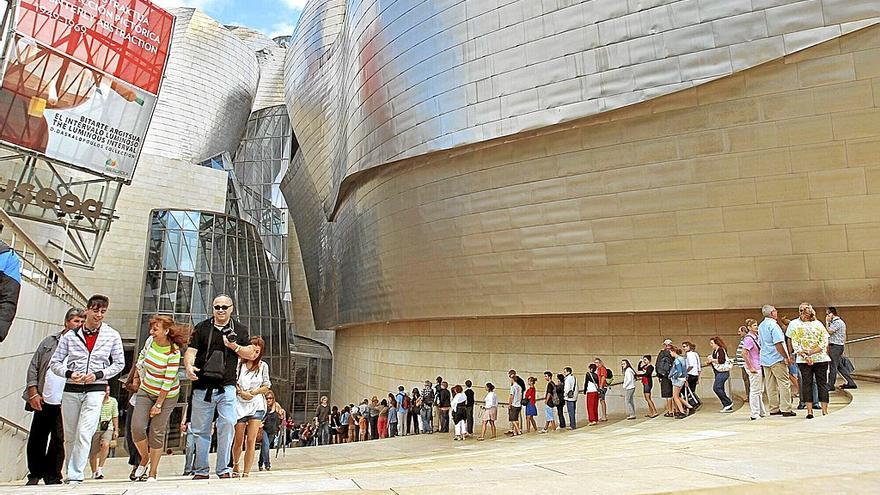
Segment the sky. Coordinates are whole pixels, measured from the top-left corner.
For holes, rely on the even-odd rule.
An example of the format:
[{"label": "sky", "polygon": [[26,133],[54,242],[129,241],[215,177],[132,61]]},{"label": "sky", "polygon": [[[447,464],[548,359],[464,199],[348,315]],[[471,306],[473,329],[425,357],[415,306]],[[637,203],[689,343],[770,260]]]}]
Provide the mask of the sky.
[{"label": "sky", "polygon": [[153,2],[163,7],[177,7],[182,6],[198,8],[222,24],[231,24],[249,27],[260,31],[272,37],[280,35],[291,35],[301,11],[307,0],[153,0]]}]

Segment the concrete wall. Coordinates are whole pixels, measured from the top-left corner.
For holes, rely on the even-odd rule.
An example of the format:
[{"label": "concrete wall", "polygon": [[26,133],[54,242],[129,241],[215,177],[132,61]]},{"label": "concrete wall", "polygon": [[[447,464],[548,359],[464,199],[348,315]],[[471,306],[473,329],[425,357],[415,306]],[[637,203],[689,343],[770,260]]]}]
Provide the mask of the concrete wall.
[{"label": "concrete wall", "polygon": [[[748,318],[761,319],[760,310],[750,311],[700,312],[544,317],[458,319],[383,323],[358,326],[337,331],[334,352],[333,403],[356,402],[361,397],[376,395],[382,397],[402,384],[409,390],[441,375],[452,385],[471,379],[477,388],[490,381],[502,390],[499,396],[506,401],[507,371],[515,368],[523,377],[534,376],[542,383],[542,373],[547,369],[559,374],[565,366],[572,366],[580,385],[588,364],[597,356],[618,371],[620,359],[629,359],[634,365],[643,354],[656,356],[666,337],[678,344],[685,340],[693,342],[702,357],[712,352],[707,339],[720,335],[734,353],[739,341],[735,331]],[[880,307],[865,308],[839,308],[848,326],[848,339],[878,333],[877,321],[880,316]],[[847,352],[859,369],[876,369],[880,364],[880,347],[875,343],[849,345]],[[712,396],[712,371],[704,368],[699,393],[703,396]],[[734,391],[743,390],[738,369],[731,375]],[[795,317],[797,308],[780,308],[780,314]],[[655,400],[660,404],[659,393],[655,379]],[[641,408],[640,393],[637,402]]]},{"label": "concrete wall", "polygon": [[[60,331],[68,307],[59,299],[53,297],[27,282],[23,280],[19,301],[17,314],[8,337],[0,346],[0,367],[5,377],[0,383],[0,415],[19,425],[29,429],[32,414],[24,411],[24,402],[21,397],[26,383],[26,371],[35,350],[40,341],[52,333]],[[0,482],[22,479],[27,471],[25,454],[26,436],[20,433],[14,434],[10,427],[0,429],[0,450],[3,461],[0,465]]]},{"label": "concrete wall", "polygon": [[118,199],[116,214],[119,218],[114,221],[104,243],[93,271],[70,268],[65,271],[85,294],[100,293],[107,295],[112,300],[106,321],[121,333],[123,338],[135,339],[140,323],[140,311],[144,282],[144,271],[151,210],[157,208],[224,211],[227,182],[226,172],[198,166],[186,161],[170,159],[153,155],[142,155],[135,178],[131,185],[123,188]]}]

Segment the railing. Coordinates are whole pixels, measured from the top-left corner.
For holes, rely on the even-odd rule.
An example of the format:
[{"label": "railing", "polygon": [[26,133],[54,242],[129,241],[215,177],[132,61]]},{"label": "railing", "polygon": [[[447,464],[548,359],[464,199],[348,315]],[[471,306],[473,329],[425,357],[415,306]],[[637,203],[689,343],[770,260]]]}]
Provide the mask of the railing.
[{"label": "railing", "polygon": [[80,292],[72,281],[68,278],[64,274],[52,260],[17,224],[6,212],[0,209],[0,222],[4,227],[0,238],[16,251],[22,261],[21,276],[37,287],[51,295],[59,298],[74,307],[84,308],[87,300],[84,294]]},{"label": "railing", "polygon": [[0,416],[0,429],[4,429],[8,426],[13,429],[13,434],[20,432],[26,435],[29,435],[29,430],[23,427],[12,421]]},{"label": "railing", "polygon": [[872,340],[880,338],[880,334],[875,335],[867,336],[851,340],[845,342],[846,345]]}]

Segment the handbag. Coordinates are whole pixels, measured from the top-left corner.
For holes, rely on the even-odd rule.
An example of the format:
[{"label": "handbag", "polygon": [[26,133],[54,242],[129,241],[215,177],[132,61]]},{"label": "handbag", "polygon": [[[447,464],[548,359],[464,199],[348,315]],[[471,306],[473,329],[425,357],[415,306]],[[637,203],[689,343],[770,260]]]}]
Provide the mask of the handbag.
[{"label": "handbag", "polygon": [[106,420],[104,421],[100,421],[99,427],[99,431],[105,431],[109,430],[110,420]]}]

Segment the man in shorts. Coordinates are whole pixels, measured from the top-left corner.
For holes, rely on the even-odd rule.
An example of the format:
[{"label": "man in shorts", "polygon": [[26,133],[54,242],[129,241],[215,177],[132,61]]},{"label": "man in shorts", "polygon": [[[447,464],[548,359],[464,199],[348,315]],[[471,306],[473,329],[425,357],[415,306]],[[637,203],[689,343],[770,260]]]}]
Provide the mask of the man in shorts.
[{"label": "man in shorts", "polygon": [[521,435],[520,421],[521,405],[523,394],[523,388],[517,383],[516,374],[510,377],[511,388],[510,386],[510,394],[508,404],[509,414],[508,418],[511,425],[511,431],[506,433],[513,436]]},{"label": "man in shorts", "polygon": [[119,414],[118,403],[116,399],[110,396],[110,388],[108,384],[105,390],[105,394],[100,413],[98,428],[93,436],[90,451],[89,460],[94,479],[104,479],[103,468],[109,453],[110,445],[112,441],[118,438]]},{"label": "man in shorts", "polygon": [[666,400],[666,408],[665,417],[674,417],[672,394],[673,396],[673,387],[669,376],[673,363],[673,358],[670,351],[672,347],[672,339],[664,339],[663,346],[657,356],[655,369],[657,374],[661,389],[661,397]]}]

